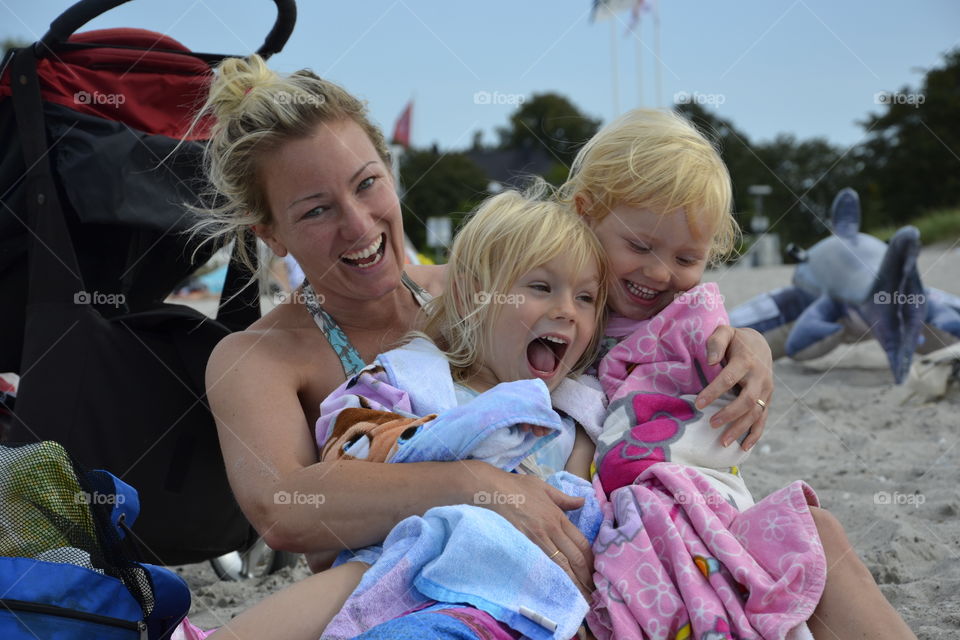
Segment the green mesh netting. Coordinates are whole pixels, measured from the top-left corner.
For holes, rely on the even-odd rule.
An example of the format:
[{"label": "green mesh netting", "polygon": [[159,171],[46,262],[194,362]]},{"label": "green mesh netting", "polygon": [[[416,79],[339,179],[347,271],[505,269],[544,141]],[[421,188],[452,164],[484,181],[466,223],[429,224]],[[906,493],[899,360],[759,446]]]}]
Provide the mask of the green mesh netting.
[{"label": "green mesh netting", "polygon": [[151,584],[144,569],[136,564],[123,546],[110,518],[116,496],[76,466],[65,449],[57,442],[48,441],[17,446],[0,446],[0,556],[33,558],[42,561],[74,564],[120,579],[139,603],[145,616],[152,611],[154,603]]}]

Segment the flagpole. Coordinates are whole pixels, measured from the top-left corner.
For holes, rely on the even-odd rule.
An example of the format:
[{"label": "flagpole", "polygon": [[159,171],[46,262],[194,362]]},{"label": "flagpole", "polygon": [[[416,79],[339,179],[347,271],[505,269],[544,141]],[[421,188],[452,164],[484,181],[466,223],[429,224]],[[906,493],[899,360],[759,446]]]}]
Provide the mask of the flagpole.
[{"label": "flagpole", "polygon": [[655,4],[654,11],[654,24],[655,52],[656,64],[655,69],[656,99],[656,106],[662,109],[662,65],[660,41],[660,0],[654,0]]},{"label": "flagpole", "polygon": [[616,20],[610,19],[611,49],[612,62],[611,66],[612,72],[612,84],[613,106],[614,117],[619,116],[620,112],[618,87],[619,77],[617,56],[616,33]]},{"label": "flagpole", "polygon": [[638,107],[643,107],[644,98],[643,93],[643,77],[642,54],[642,42],[637,32],[638,30],[642,31],[642,23],[639,15],[632,30],[634,42],[636,62],[637,84],[637,93]]}]

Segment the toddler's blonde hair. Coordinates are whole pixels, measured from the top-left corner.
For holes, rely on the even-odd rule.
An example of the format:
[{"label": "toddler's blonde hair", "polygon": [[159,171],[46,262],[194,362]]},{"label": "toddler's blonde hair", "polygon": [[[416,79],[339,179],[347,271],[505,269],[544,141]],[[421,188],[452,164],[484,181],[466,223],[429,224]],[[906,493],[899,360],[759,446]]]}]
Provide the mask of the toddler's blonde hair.
[{"label": "toddler's blonde hair", "polygon": [[698,227],[711,229],[713,234],[709,259],[714,262],[734,250],[739,228],[732,214],[732,188],[729,173],[717,150],[691,122],[675,112],[637,109],[627,112],[603,128],[579,151],[573,163],[568,181],[561,189],[561,200],[574,207],[582,198],[581,214],[598,221],[620,205],[643,208],[665,214],[683,208],[692,232],[696,233]]}]

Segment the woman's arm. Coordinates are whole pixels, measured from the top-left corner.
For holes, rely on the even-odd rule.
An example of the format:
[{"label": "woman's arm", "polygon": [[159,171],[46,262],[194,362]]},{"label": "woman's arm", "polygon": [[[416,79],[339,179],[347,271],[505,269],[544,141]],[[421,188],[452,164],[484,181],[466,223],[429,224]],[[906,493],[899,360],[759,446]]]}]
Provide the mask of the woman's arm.
[{"label": "woman's arm", "polygon": [[302,552],[364,546],[381,541],[396,522],[410,515],[421,514],[433,505],[462,502],[462,483],[452,482],[438,464],[408,465],[407,469],[373,468],[368,464],[353,461],[317,462],[315,443],[298,397],[300,383],[296,368],[277,359],[269,337],[250,332],[231,335],[219,344],[211,356],[207,370],[207,393],[216,422],[227,473],[237,501],[252,524],[273,548]]},{"label": "woman's arm", "polygon": [[738,384],[740,391],[738,398],[711,418],[711,426],[718,427],[729,424],[722,440],[725,447],[749,431],[741,446],[748,451],[761,437],[767,418],[767,410],[756,401],[769,402],[773,392],[772,357],[771,351],[762,335],[753,329],[731,327],[724,325],[717,328],[708,340],[708,364],[715,364],[726,358],[727,364],[717,376],[698,396],[696,406],[702,409]]},{"label": "woman's arm", "polygon": [[[561,565],[583,584],[589,584],[593,564],[588,543],[562,512],[581,507],[582,499],[570,497],[537,478],[503,472],[481,461],[437,463],[373,464],[362,461],[317,462],[316,446],[297,394],[301,385],[296,368],[276,357],[283,347],[257,331],[229,335],[215,349],[207,366],[207,393],[217,426],[228,477],[238,503],[253,526],[272,548],[301,552],[357,548],[382,541],[397,522],[412,515],[421,515],[433,506],[474,503],[477,491],[523,496],[523,500],[483,505],[502,515],[550,555],[560,547],[565,557]],[[340,366],[331,353],[329,367],[338,371]]]}]

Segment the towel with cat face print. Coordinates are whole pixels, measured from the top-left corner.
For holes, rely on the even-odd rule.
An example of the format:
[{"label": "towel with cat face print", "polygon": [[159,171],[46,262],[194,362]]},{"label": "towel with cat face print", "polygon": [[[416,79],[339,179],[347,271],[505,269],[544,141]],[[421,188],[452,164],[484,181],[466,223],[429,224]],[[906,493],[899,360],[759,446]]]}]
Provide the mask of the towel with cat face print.
[{"label": "towel with cat face print", "polygon": [[[534,379],[506,382],[478,395],[466,404],[459,404],[448,365],[437,348],[426,340],[417,339],[405,346],[380,355],[375,361],[328,396],[321,405],[321,416],[316,425],[317,444],[323,460],[347,458],[386,462],[413,462],[479,459],[506,471],[513,471],[522,460],[571,428],[552,408],[550,394],[542,380]],[[547,435],[538,436],[520,425],[544,426],[550,431]]]}]

